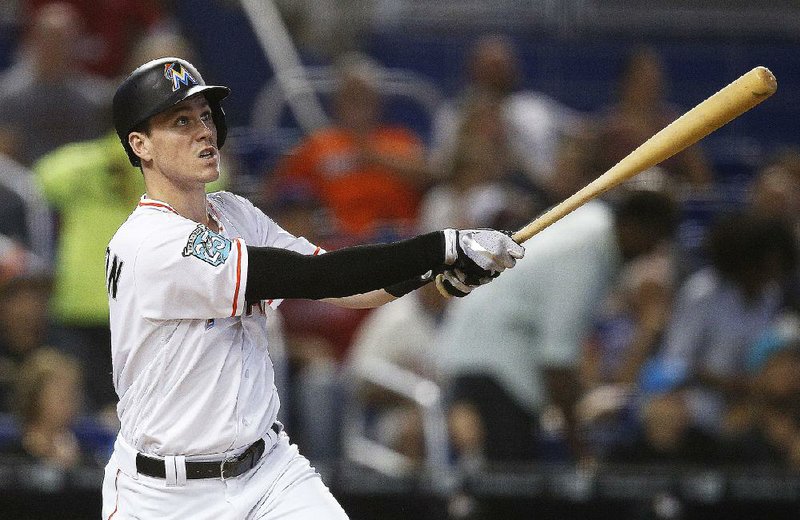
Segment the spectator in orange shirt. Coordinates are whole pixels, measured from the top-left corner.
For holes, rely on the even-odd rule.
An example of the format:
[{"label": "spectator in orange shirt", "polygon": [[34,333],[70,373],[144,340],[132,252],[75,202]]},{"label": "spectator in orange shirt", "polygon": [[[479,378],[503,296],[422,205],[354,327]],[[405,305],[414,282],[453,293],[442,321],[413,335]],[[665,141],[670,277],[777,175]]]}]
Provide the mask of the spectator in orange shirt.
[{"label": "spectator in orange shirt", "polygon": [[347,55],[338,68],[338,86],[333,99],[333,124],[310,134],[278,164],[274,177],[267,182],[264,193],[266,202],[278,192],[275,185],[302,184],[310,186],[322,203],[332,214],[334,224],[344,234],[359,238],[373,239],[379,237],[379,233],[402,236],[412,229],[422,189],[429,178],[426,167],[424,146],[420,138],[406,128],[385,124],[381,118],[381,97],[378,87],[377,67],[369,58],[359,55]]}]

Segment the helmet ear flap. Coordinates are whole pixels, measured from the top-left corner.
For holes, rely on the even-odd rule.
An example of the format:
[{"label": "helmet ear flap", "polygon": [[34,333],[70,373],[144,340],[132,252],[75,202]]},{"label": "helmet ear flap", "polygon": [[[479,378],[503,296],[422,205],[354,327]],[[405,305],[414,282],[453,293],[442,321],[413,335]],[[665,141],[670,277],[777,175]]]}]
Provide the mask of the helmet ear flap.
[{"label": "helmet ear flap", "polygon": [[227,127],[225,113],[218,101],[210,101],[212,116],[217,132],[217,148],[221,148],[225,142],[227,135]]}]

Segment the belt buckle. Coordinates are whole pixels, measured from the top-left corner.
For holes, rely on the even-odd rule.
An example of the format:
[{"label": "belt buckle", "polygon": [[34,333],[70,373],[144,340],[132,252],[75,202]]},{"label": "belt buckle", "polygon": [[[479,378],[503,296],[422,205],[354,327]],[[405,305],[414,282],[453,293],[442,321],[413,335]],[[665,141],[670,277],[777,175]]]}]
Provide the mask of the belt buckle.
[{"label": "belt buckle", "polygon": [[243,452],[239,455],[234,457],[230,457],[221,461],[220,466],[220,477],[223,482],[227,479],[232,477],[225,477],[225,465],[229,463],[240,463],[248,458],[252,459],[254,455],[250,447]]},{"label": "belt buckle", "polygon": [[223,482],[227,479],[225,478],[231,478],[225,476],[225,465],[229,463],[232,463],[237,461],[239,457],[230,457],[226,459],[225,459],[220,462],[220,477]]}]

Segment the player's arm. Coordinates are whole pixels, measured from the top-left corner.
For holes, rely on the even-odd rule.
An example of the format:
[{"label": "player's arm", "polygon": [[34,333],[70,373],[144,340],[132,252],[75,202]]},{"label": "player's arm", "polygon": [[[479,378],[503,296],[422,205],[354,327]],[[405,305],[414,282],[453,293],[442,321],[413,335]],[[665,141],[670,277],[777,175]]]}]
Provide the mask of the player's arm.
[{"label": "player's arm", "polygon": [[502,232],[491,230],[444,230],[393,243],[350,247],[315,256],[278,248],[248,246],[246,301],[289,298],[324,299],[361,295],[418,279],[430,271],[441,272],[450,269],[457,269],[465,273],[476,285],[510,267],[524,254],[524,249]]},{"label": "player's arm", "polygon": [[[385,288],[371,291],[366,293],[337,298],[329,298],[322,300],[328,303],[341,307],[355,309],[375,308],[390,302],[429,283],[433,281],[434,277],[431,271],[422,276],[416,277]],[[454,295],[461,296],[461,294],[455,294]]]},{"label": "player's arm", "polygon": [[384,289],[378,289],[366,293],[336,298],[326,298],[322,300],[328,303],[341,307],[353,309],[364,309],[378,307],[396,299],[398,296],[392,295]]}]

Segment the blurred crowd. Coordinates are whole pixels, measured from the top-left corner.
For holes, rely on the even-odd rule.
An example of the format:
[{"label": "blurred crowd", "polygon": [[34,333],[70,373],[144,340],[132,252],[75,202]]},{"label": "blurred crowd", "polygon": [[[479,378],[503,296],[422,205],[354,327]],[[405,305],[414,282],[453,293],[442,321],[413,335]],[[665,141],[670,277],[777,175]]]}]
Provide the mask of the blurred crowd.
[{"label": "blurred crowd", "polygon": [[[800,292],[797,249],[800,238],[800,149],[781,150],[762,158],[735,202],[715,210],[704,226],[699,248],[688,248],[679,236],[689,202],[706,200],[719,189],[719,173],[700,143],[583,206],[526,243],[527,254],[514,269],[462,299],[443,299],[432,284],[376,310],[350,310],[312,301],[286,301],[270,316],[276,333],[271,349],[283,403],[281,420],[309,459],[327,462],[354,455],[354,437],[379,445],[393,472],[423,467],[434,455],[464,470],[548,462],[589,464],[762,465],[800,471]],[[128,0],[125,19],[95,10],[80,0],[56,3],[28,0],[13,64],[0,72],[0,278],[0,452],[64,466],[105,463],[117,428],[110,355],[104,256],[107,243],[144,191],[141,173],[130,165],[112,129],[108,110],[116,82],[135,65],[162,55],[178,55],[201,62],[166,9],[156,1]],[[258,188],[246,194],[282,227],[329,250],[352,244],[391,240],[437,229],[485,227],[514,230],[588,183],[688,108],[671,105],[665,66],[654,48],[632,48],[610,104],[592,112],[579,111],[546,94],[526,89],[515,44],[503,35],[487,33],[464,50],[463,86],[431,115],[431,136],[419,136],[408,126],[385,120],[380,62],[360,52],[343,53],[334,59],[335,87],[329,107],[330,125],[306,133],[258,178]],[[435,385],[447,433],[443,447],[430,442],[432,404],[415,390]],[[232,151],[227,157],[222,178],[208,189],[235,189],[243,168]]]}]

